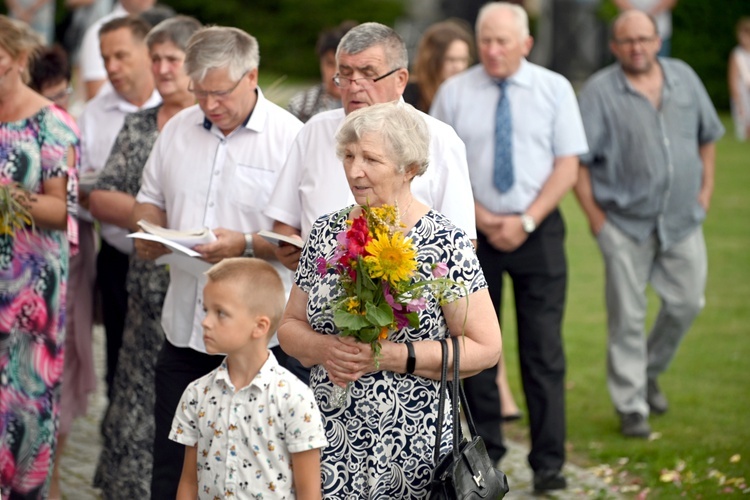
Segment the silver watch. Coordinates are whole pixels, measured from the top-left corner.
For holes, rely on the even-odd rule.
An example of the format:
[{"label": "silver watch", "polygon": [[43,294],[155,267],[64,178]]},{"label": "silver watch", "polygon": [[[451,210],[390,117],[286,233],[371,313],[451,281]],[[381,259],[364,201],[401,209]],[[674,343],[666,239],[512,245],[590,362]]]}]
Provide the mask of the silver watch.
[{"label": "silver watch", "polygon": [[520,217],[523,229],[526,233],[530,234],[534,232],[537,227],[536,223],[531,215],[524,213]]},{"label": "silver watch", "polygon": [[254,257],[253,235],[250,233],[246,233],[248,234],[244,234],[245,244],[245,249],[243,253],[243,257]]}]

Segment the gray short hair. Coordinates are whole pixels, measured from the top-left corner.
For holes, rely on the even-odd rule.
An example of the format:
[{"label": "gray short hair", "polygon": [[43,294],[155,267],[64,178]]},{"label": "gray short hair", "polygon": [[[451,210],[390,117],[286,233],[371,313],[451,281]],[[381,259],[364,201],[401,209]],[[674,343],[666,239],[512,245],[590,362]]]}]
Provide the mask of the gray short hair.
[{"label": "gray short hair", "polygon": [[479,10],[475,26],[475,33],[479,35],[479,29],[486,15],[497,10],[504,9],[509,11],[512,13],[517,25],[517,27],[522,38],[526,38],[530,35],[529,26],[528,14],[521,6],[507,2],[491,2],[486,4]]},{"label": "gray short hair", "polygon": [[386,146],[385,154],[395,162],[399,173],[405,173],[408,167],[416,166],[416,175],[422,175],[427,169],[429,162],[429,155],[430,133],[426,122],[411,105],[400,102],[391,102],[372,105],[356,110],[348,115],[336,135],[336,152],[339,159],[343,160],[347,145],[358,142],[365,134],[374,133],[381,136]]},{"label": "gray short hair", "polygon": [[237,28],[213,26],[199,30],[190,38],[186,51],[185,67],[188,75],[194,82],[201,82],[210,70],[224,68],[228,69],[229,77],[234,80],[238,79],[244,74],[257,68],[260,60],[258,42],[254,37]]},{"label": "gray short hair", "polygon": [[156,45],[170,42],[185,53],[190,37],[203,26],[197,19],[187,16],[179,15],[163,21],[151,29],[146,38],[147,45],[150,51]]},{"label": "gray short hair", "polygon": [[346,33],[339,44],[336,53],[337,62],[341,53],[356,54],[375,46],[382,46],[389,65],[389,69],[404,68],[408,68],[408,53],[404,42],[397,32],[391,28],[382,24],[374,22],[367,22],[354,27]]}]

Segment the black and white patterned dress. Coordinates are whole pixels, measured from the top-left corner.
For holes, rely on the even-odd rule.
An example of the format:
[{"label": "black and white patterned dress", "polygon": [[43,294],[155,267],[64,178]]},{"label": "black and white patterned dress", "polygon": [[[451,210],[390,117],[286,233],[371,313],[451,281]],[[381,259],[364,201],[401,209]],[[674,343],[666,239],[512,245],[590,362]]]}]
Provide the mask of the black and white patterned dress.
[{"label": "black and white patterned dress", "polygon": [[[413,375],[379,371],[366,375],[351,385],[346,405],[342,408],[333,408],[331,404],[332,385],[323,366],[317,365],[312,368],[311,384],[323,417],[328,445],[323,452],[322,461],[324,498],[417,499],[426,498],[433,468],[433,455],[438,399],[438,381]],[[418,271],[422,279],[431,279],[433,264],[446,263],[449,269],[447,277],[466,286],[455,286],[452,292],[454,298],[464,297],[487,286],[470,240],[444,216],[434,211],[428,211],[408,234],[417,249]],[[308,294],[307,318],[313,330],[326,334],[337,334],[329,306],[339,294],[336,274],[331,271],[322,276],[318,273],[317,260],[320,256],[330,261],[336,247],[336,234],[347,229],[345,220],[352,207],[319,218],[314,225],[302,254],[295,279],[297,285]],[[406,328],[392,334],[390,340],[400,342],[441,339],[449,336],[444,315],[436,297],[430,293],[427,297],[427,308],[419,313],[419,329]],[[442,451],[447,452],[449,427],[445,427]]]},{"label": "black and white patterned dress", "polygon": [[[127,279],[128,307],[123,337],[113,387],[113,396],[102,424],[103,445],[93,483],[102,490],[103,497],[112,500],[120,499],[149,498],[154,434],[155,368],[157,358],[164,341],[164,333],[161,326],[161,309],[170,280],[167,268],[139,258],[134,252],[130,257]],[[136,196],[140,188],[142,172],[159,132],[157,118],[160,105],[127,116],[104,168],[99,175],[95,189],[117,191]]]}]

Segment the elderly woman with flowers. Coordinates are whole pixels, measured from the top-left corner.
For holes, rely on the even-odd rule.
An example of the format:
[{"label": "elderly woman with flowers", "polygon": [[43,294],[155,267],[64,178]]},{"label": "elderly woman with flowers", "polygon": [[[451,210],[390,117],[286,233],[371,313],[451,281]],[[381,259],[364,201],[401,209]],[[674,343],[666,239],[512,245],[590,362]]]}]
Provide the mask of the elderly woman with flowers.
[{"label": "elderly woman with flowers", "polygon": [[[435,463],[431,452],[435,436],[441,357],[440,339],[461,335],[461,377],[470,376],[498,362],[501,348],[500,330],[473,247],[466,235],[446,218],[411,196],[411,181],[427,169],[429,134],[426,123],[411,106],[401,103],[372,105],[349,114],[337,135],[337,155],[342,159],[347,179],[357,204],[317,219],[303,251],[291,295],[278,333],[282,348],[307,366],[312,366],[311,384],[322,413],[329,445],[322,456],[323,494],[325,498],[426,498]],[[449,433],[443,436],[443,451],[447,451]]]}]

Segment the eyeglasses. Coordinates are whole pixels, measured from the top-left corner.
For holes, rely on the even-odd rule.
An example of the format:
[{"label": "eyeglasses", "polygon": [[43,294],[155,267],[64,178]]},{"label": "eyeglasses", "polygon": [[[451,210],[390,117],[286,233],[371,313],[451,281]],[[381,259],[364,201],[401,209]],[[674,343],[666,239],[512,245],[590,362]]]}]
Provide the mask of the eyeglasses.
[{"label": "eyeglasses", "polygon": [[615,43],[619,45],[625,45],[634,46],[637,44],[641,45],[645,45],[650,43],[656,40],[657,35],[653,35],[649,37],[642,37],[623,39],[616,39]]},{"label": "eyeglasses", "polygon": [[227,98],[239,85],[244,78],[249,72],[249,71],[244,72],[239,79],[230,89],[222,91],[212,91],[198,90],[194,89],[192,82],[188,87],[188,91],[194,94],[195,98],[200,100],[204,100],[210,96],[217,100],[222,100]]},{"label": "eyeglasses", "polygon": [[335,85],[340,88],[347,88],[355,82],[362,88],[368,88],[377,82],[393,74],[403,68],[398,67],[381,76],[373,77],[365,77],[354,79],[341,76],[337,73],[332,79]]},{"label": "eyeglasses", "polygon": [[70,96],[73,92],[73,87],[68,87],[52,95],[45,95],[44,97],[57,104],[63,101]]}]

